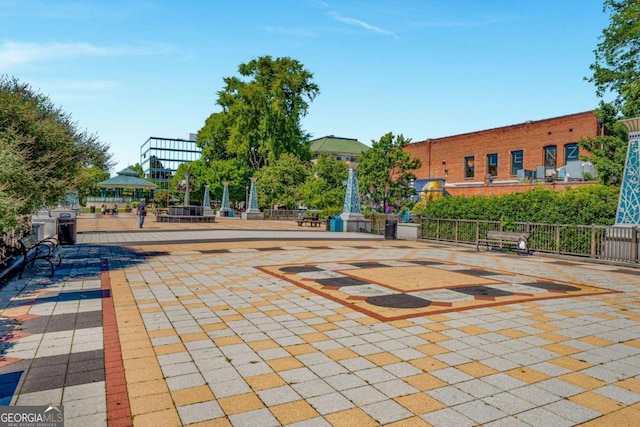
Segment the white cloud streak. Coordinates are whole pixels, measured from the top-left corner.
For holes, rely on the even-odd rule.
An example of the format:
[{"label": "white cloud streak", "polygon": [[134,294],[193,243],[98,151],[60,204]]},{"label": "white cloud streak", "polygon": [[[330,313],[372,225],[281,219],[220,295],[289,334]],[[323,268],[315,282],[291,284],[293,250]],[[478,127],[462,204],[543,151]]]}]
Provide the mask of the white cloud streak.
[{"label": "white cloud streak", "polygon": [[357,19],[345,17],[335,12],[331,12],[329,15],[335,20],[346,24],[359,27],[369,31],[384,35],[392,36],[395,37],[396,35],[392,32],[375,26],[363,21]]},{"label": "white cloud streak", "polygon": [[0,43],[0,70],[11,68],[19,65],[45,61],[51,59],[58,59],[80,57],[136,56],[145,56],[167,53],[172,50],[165,45],[153,44],[134,46],[110,47],[92,45],[89,43],[29,43],[6,40]]}]

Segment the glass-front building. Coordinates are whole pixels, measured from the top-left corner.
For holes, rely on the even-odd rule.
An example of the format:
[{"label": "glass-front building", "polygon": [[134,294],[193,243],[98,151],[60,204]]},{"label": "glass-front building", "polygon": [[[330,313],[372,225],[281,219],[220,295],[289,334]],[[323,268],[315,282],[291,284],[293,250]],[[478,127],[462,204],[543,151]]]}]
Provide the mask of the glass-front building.
[{"label": "glass-front building", "polygon": [[159,186],[159,189],[167,189],[180,164],[186,163],[200,159],[201,154],[201,150],[196,144],[195,139],[195,135],[191,134],[189,139],[174,139],[154,137],[150,137],[140,148],[140,163],[144,172],[145,178],[154,182]]}]

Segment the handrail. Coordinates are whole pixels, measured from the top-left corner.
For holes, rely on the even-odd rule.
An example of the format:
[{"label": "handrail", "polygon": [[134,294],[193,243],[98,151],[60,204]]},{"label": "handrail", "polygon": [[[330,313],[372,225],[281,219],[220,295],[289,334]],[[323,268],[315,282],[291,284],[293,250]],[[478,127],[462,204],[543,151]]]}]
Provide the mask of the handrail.
[{"label": "handrail", "polygon": [[506,224],[496,221],[430,218],[422,218],[422,238],[428,240],[444,241],[460,243],[476,244],[479,238],[486,237],[487,231],[508,231],[530,233],[529,242],[532,251],[577,256],[588,258],[609,260],[634,264],[640,263],[640,228],[633,226],[626,227],[618,226],[586,225],[556,224],[517,222]]}]

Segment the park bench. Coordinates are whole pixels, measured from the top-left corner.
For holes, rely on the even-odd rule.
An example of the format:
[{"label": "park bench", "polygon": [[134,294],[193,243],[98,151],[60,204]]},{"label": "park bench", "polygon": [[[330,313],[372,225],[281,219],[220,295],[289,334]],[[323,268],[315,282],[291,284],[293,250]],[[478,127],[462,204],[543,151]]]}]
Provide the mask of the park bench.
[{"label": "park bench", "polygon": [[298,226],[310,225],[311,226],[317,226],[319,227],[321,225],[322,221],[320,221],[317,215],[313,216],[302,216],[297,219],[297,222]]},{"label": "park bench", "polygon": [[487,251],[492,246],[502,247],[505,245],[515,247],[517,253],[529,254],[529,245],[528,243],[529,233],[512,232],[491,230],[487,232],[486,238],[478,238],[477,243],[477,250],[480,251],[480,245],[486,245]]},{"label": "park bench", "polygon": [[[106,214],[110,215],[114,215],[116,210],[115,207],[111,206],[113,207],[107,207],[105,208],[103,213]],[[120,211],[120,209],[117,210]]]},{"label": "park bench", "polygon": [[23,260],[19,276],[21,278],[26,267],[30,264],[33,266],[36,260],[45,260],[51,265],[51,271],[50,278],[55,273],[55,266],[59,266],[61,264],[62,258],[57,238],[53,237],[46,238],[42,240],[38,240],[34,234],[29,234],[19,239],[19,242],[23,256]]}]

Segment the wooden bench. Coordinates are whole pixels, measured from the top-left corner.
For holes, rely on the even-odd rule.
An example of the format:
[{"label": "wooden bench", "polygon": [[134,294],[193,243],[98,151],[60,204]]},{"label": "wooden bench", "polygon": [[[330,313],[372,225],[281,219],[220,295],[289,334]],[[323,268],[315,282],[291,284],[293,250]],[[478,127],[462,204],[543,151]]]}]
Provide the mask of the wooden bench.
[{"label": "wooden bench", "polygon": [[[45,260],[51,265],[51,273],[49,277],[53,276],[55,270],[55,266],[61,265],[62,257],[59,250],[59,241],[54,237],[46,238],[43,240],[38,240],[34,234],[29,234],[19,239],[19,242],[22,250],[23,258],[21,269],[19,274],[19,278],[22,278],[23,273],[28,264],[34,265],[36,260]],[[56,262],[54,266],[54,261]]]},{"label": "wooden bench", "polygon": [[480,245],[486,245],[487,251],[492,246],[502,247],[506,245],[515,247],[517,253],[529,254],[530,249],[528,243],[529,233],[512,232],[502,231],[492,231],[487,232],[486,238],[478,238],[477,243],[477,250],[480,251]]},{"label": "wooden bench", "polygon": [[322,223],[323,222],[319,220],[318,216],[304,216],[297,219],[298,226],[300,226],[309,225],[314,227],[317,226],[319,227]]}]

